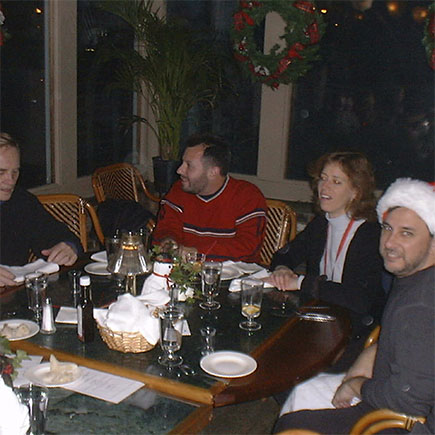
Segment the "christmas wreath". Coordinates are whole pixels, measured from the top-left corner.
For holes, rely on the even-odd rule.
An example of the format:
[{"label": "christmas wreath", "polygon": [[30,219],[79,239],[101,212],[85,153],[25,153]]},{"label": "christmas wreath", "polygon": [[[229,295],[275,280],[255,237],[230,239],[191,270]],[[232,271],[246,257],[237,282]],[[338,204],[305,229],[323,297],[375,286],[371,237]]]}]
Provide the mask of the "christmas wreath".
[{"label": "christmas wreath", "polygon": [[435,71],[435,3],[432,3],[429,8],[429,14],[426,20],[426,26],[425,24],[423,43],[424,44],[429,63],[430,67]]},{"label": "christmas wreath", "polygon": [[[253,79],[276,89],[281,84],[287,84],[294,81],[305,74],[311,67],[310,63],[318,58],[319,41],[323,35],[325,26],[321,15],[311,1],[269,0],[263,1],[240,1],[238,10],[233,16],[232,36],[234,45],[234,54],[237,60],[241,62],[245,70]],[[278,13],[286,23],[285,32],[280,38],[285,42],[285,46],[282,50],[276,43],[271,49],[269,54],[265,54],[257,46],[255,40],[256,29],[262,24],[266,16],[270,12]]]}]

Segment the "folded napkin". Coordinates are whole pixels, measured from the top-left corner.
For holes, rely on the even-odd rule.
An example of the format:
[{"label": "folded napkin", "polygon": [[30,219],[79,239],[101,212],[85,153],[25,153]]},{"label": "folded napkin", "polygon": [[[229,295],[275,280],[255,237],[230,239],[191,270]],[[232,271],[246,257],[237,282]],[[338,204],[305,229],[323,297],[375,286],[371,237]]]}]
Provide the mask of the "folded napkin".
[{"label": "folded napkin", "polygon": [[107,263],[107,254],[105,250],[104,251],[100,251],[93,254],[92,254],[90,258],[94,261]]},{"label": "folded napkin", "polygon": [[[270,271],[269,273],[266,269],[262,268],[262,269],[255,273],[251,275],[244,277],[245,278],[252,278],[261,279],[270,276]],[[233,279],[230,284],[229,289],[229,291],[233,292],[237,292],[241,290],[241,280],[244,278],[239,278],[237,279]],[[272,285],[268,283],[264,283],[264,288],[273,288],[273,285]]]},{"label": "folded napkin", "polygon": [[141,293],[143,295],[151,294],[155,291],[163,290],[169,291],[169,287],[173,284],[169,277],[173,266],[172,263],[154,262],[153,267],[153,271],[151,275],[146,279],[143,285]]},{"label": "folded napkin", "polygon": [[55,322],[60,323],[73,324],[77,324],[77,309],[72,307],[61,306],[59,310],[55,320]]},{"label": "folded napkin", "polygon": [[226,260],[228,261],[223,262],[221,279],[225,280],[226,279],[230,279],[238,277],[242,275],[255,273],[263,269],[263,267],[258,265],[254,263],[236,262],[230,260]]},{"label": "folded napkin", "polygon": [[14,282],[20,283],[24,281],[25,275],[35,272],[39,272],[49,274],[59,271],[59,265],[51,262],[47,262],[43,259],[39,259],[35,261],[27,264],[23,266],[12,266],[0,265],[0,267],[4,268],[8,270],[15,275]]},{"label": "folded napkin", "polygon": [[[108,328],[114,331],[123,332],[140,332],[145,339],[152,345],[156,344],[160,337],[159,326],[159,319],[153,315],[156,305],[148,304],[146,297],[137,298],[128,293],[119,296],[116,302],[110,305],[108,309],[94,309],[94,317],[99,324]],[[164,301],[163,294],[158,300],[158,295],[154,295],[153,302],[157,302],[160,306]],[[169,296],[166,294],[166,304],[169,300]]]}]

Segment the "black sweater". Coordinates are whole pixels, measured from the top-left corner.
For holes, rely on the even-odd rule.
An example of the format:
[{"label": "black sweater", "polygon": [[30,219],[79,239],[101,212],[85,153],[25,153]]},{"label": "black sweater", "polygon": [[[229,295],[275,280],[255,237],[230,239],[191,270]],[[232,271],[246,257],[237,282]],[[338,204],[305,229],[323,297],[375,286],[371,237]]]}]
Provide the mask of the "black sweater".
[{"label": "black sweater", "polygon": [[306,271],[305,278],[302,283],[301,294],[305,300],[316,298],[332,304],[340,305],[350,310],[354,328],[358,326],[359,322],[369,314],[378,319],[383,308],[385,296],[382,287],[382,259],[379,253],[380,226],[374,222],[364,222],[357,230],[348,247],[344,264],[342,278],[342,283],[327,281],[325,276],[320,276],[319,267],[326,243],[328,220],[323,216],[316,216],[294,240],[275,253],[271,266],[272,270],[279,265],[284,265],[292,269],[304,263],[306,264]]},{"label": "black sweater", "polygon": [[66,225],[53,218],[44,208],[35,196],[21,188],[16,187],[10,199],[1,203],[0,208],[0,264],[12,266],[22,266],[28,262],[30,249],[40,258],[44,258],[40,251],[49,248],[63,241],[73,245],[79,255],[82,251],[81,243],[78,238],[70,232]]}]

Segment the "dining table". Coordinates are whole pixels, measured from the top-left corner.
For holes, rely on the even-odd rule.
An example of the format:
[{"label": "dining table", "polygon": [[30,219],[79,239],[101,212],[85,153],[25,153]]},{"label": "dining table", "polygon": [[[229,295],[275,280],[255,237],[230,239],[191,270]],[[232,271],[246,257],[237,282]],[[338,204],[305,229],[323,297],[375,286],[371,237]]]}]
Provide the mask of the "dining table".
[{"label": "dining table", "polygon": [[[62,361],[74,362],[82,366],[143,382],[146,389],[171,400],[197,408],[187,420],[186,427],[193,427],[191,421],[205,424],[211,417],[213,407],[219,407],[264,398],[285,391],[329,366],[340,356],[350,336],[351,329],[348,314],[343,308],[314,301],[301,305],[297,292],[292,293],[286,304],[291,314],[285,317],[275,315],[282,302],[282,293],[273,288],[265,289],[260,317],[256,320],[262,324],[260,331],[250,332],[240,329],[238,325],[241,320],[240,292],[229,291],[230,280],[222,281],[216,299],[222,304],[219,310],[205,310],[200,308],[197,300],[177,303],[188,323],[190,334],[183,336],[181,349],[177,353],[184,359],[182,367],[167,368],[157,363],[162,351],[158,345],[143,353],[125,353],[109,349],[96,330],[94,342],[82,343],[77,337],[77,325],[56,323],[56,333],[48,335],[39,333],[26,339],[10,342],[13,349],[21,349],[32,355],[40,355],[47,359],[52,355]],[[228,378],[204,371],[201,366],[204,343],[200,329],[207,326],[214,328],[216,332],[214,339],[214,352],[224,351],[247,354],[255,360],[256,368],[252,373]],[[68,270],[81,269],[90,262],[89,255],[80,260],[72,267],[62,267],[60,272],[50,275],[47,290],[53,304],[55,317],[60,306],[73,306],[73,299],[67,275]],[[26,292],[23,286],[0,289],[0,316],[2,320],[10,318],[31,319],[33,314],[28,310]],[[95,307],[106,307],[116,300],[120,293],[118,282],[108,274],[91,275],[92,296]],[[314,321],[297,313],[318,310],[333,317],[331,321]],[[146,275],[138,277],[138,290],[142,285]]]}]

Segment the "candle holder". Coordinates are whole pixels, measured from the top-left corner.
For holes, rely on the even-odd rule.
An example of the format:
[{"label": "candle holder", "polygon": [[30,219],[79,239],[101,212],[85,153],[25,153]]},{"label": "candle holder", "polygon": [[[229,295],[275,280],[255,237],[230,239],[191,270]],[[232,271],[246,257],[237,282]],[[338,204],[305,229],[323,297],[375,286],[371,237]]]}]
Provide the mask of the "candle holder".
[{"label": "candle holder", "polygon": [[121,244],[115,255],[113,257],[109,262],[107,269],[112,273],[125,276],[125,291],[136,297],[136,276],[146,273],[149,269],[146,258],[145,248],[141,236],[131,232],[122,234]]}]

